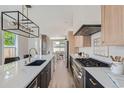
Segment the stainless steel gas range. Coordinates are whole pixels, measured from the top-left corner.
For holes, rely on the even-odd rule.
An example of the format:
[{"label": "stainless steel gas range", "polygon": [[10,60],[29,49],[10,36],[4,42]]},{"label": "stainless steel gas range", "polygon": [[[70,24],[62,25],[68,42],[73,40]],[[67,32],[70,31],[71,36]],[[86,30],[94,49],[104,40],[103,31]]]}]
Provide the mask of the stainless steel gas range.
[{"label": "stainless steel gas range", "polygon": [[86,58],[88,59],[83,58],[79,58],[73,59],[71,56],[70,58],[70,62],[71,60],[70,65],[71,69],[70,67],[75,83],[76,87],[78,88],[82,88],[86,87],[86,78],[85,71],[84,67],[110,67],[108,66],[110,65],[105,63],[92,58]]}]

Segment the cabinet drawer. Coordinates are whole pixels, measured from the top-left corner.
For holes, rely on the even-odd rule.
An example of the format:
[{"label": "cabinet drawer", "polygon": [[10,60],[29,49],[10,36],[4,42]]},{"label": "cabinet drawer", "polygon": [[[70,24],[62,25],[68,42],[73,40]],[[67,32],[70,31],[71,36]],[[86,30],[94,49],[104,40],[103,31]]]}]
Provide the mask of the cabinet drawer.
[{"label": "cabinet drawer", "polygon": [[86,71],[86,88],[104,88],[95,78]]}]

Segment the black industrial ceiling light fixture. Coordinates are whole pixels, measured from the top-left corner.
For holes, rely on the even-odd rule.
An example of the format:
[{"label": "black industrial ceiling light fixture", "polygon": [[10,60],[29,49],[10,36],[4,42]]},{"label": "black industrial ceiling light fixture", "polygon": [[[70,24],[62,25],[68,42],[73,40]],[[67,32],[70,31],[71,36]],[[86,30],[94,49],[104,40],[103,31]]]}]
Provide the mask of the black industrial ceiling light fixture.
[{"label": "black industrial ceiling light fixture", "polygon": [[26,5],[27,9],[27,16],[26,16],[22,13],[19,11],[7,11],[1,12],[1,29],[4,31],[11,32],[15,34],[29,38],[38,38],[39,36],[39,26],[33,22],[33,21],[28,18],[28,8],[29,8],[33,7],[30,5]]}]

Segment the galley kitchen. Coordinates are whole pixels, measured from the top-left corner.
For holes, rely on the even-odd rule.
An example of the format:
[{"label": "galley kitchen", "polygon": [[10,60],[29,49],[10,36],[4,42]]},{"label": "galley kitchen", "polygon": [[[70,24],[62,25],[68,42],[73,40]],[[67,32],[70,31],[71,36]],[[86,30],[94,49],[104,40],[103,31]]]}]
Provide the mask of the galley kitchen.
[{"label": "galley kitchen", "polygon": [[124,87],[124,28],[122,24],[124,23],[124,5],[82,5],[78,6],[70,5],[23,5],[0,5],[0,11],[1,15],[0,20],[0,88],[120,88]]}]

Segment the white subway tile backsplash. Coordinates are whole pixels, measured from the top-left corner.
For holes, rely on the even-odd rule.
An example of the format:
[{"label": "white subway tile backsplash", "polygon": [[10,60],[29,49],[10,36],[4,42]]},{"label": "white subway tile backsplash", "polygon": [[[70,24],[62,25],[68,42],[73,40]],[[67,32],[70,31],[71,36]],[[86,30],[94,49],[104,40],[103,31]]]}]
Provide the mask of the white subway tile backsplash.
[{"label": "white subway tile backsplash", "polygon": [[[110,57],[106,58],[108,57],[104,57],[96,55],[93,53],[93,39],[101,36],[101,32],[97,33],[93,35],[92,36],[92,42],[91,40],[92,44],[92,47],[84,48],[80,48],[79,51],[82,52],[88,53],[90,56],[91,57],[92,57],[99,60],[104,61],[108,63],[111,63],[112,61]],[[114,55],[119,56],[124,56],[124,46],[109,46],[109,57],[111,55],[116,56]]]}]

